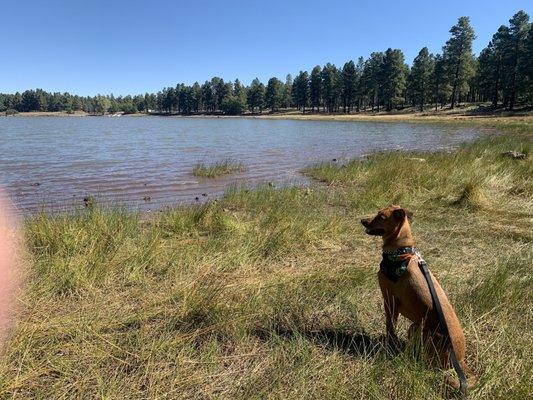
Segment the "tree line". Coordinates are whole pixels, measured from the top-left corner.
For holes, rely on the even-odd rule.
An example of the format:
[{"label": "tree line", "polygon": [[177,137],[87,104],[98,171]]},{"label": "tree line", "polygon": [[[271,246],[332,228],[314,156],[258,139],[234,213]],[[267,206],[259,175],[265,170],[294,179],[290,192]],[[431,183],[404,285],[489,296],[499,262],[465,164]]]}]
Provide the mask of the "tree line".
[{"label": "tree line", "polygon": [[63,93],[49,93],[40,89],[11,94],[0,94],[0,111],[62,111],[73,112],[79,110],[95,114],[150,112],[191,114],[196,113],[221,113],[234,115],[284,109],[297,108],[303,111],[335,113],[365,110],[379,111],[415,107],[423,111],[427,107],[442,108],[464,102],[491,102],[492,106],[513,109],[518,105],[529,105],[533,103],[533,30],[527,13],[519,10],[509,21],[509,25],[502,25],[476,58],[471,50],[475,34],[468,17],[460,17],[450,31],[450,37],[444,45],[440,54],[431,54],[426,47],[422,48],[410,66],[406,64],[402,50],[390,48],[383,52],[374,52],[365,60],[362,56],[355,62],[350,60],[340,68],[331,63],[313,68],[310,73],[301,70],[294,78],[289,74],[283,82],[274,76],[265,85],[256,78],[247,87],[237,79],[233,82],[226,82],[221,78],[215,77],[201,85],[197,81],[192,85],[179,84],[174,87],[167,87],[155,94],[128,96],[98,95],[90,98]]}]

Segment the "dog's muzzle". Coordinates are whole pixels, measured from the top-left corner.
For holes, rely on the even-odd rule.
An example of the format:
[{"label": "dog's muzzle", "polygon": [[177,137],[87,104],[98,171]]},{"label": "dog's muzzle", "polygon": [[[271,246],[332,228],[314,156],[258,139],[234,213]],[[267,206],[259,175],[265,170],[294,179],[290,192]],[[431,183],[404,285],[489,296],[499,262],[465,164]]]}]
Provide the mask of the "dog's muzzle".
[{"label": "dog's muzzle", "polygon": [[376,236],[380,236],[384,235],[385,231],[384,229],[380,228],[373,228],[375,229],[370,228],[366,228],[365,231],[366,234]]},{"label": "dog's muzzle", "polygon": [[361,219],[361,223],[366,229],[365,228],[365,233],[369,235],[382,236],[385,232],[385,230],[381,228],[372,228],[369,226],[371,221],[368,219]]}]

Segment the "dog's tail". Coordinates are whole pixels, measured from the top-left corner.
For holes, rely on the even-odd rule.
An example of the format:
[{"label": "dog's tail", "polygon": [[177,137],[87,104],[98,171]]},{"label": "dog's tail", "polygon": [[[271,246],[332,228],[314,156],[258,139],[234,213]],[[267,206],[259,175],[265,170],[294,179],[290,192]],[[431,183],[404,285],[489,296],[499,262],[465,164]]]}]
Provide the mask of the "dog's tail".
[{"label": "dog's tail", "polygon": [[461,368],[462,368],[465,374],[467,379],[468,389],[470,389],[476,386],[478,382],[478,380],[477,376],[471,368],[465,363],[464,359],[460,361]]},{"label": "dog's tail", "polygon": [[[466,377],[467,385],[466,389],[469,391],[477,385],[478,379],[476,375],[467,365],[463,359],[459,363]],[[461,385],[459,380],[456,374],[449,371],[446,375],[445,382],[446,380],[447,384],[456,389],[459,390]]]}]

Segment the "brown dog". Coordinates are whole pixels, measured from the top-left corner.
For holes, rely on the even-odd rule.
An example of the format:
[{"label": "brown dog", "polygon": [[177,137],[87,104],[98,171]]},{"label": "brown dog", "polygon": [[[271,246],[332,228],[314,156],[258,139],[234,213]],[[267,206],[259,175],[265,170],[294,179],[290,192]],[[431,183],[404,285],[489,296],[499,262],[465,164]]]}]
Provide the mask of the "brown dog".
[{"label": "brown dog", "polygon": [[[378,275],[379,284],[383,295],[386,321],[387,342],[396,346],[398,341],[395,331],[398,315],[401,314],[413,322],[409,330],[410,337],[414,332],[421,332],[425,343],[430,343],[429,349],[434,354],[429,354],[431,361],[437,360],[440,366],[444,368],[450,368],[450,346],[446,344],[445,338],[438,331],[438,316],[434,308],[428,285],[418,264],[418,258],[413,249],[414,243],[410,226],[412,214],[398,206],[392,205],[379,211],[375,217],[360,220],[367,234],[372,235],[383,236],[383,258]],[[431,275],[438,298],[441,304],[448,329],[451,343],[456,354],[457,360],[467,377],[469,388],[476,382],[474,375],[464,362],[465,350],[465,337],[459,321],[451,304],[437,280]],[[459,388],[459,382],[456,378],[450,382],[454,387]]]}]

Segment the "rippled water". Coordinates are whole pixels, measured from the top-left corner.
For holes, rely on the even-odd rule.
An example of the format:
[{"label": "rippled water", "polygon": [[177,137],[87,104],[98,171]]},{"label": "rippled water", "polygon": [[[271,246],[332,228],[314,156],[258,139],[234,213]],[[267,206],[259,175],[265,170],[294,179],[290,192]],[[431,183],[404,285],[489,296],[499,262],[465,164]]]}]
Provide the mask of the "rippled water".
[{"label": "rippled water", "polygon": [[[262,182],[289,183],[306,183],[305,178],[298,172],[305,166],[318,161],[336,159],[340,161],[380,149],[433,149],[449,147],[474,137],[479,131],[471,128],[432,124],[275,120],[234,118],[132,117],[113,118],[107,117],[0,117],[0,185],[6,189],[21,213],[31,213],[43,207],[48,210],[63,209],[82,205],[84,196],[95,195],[101,202],[110,201],[145,210],[186,202],[194,202],[197,196],[202,200],[221,193],[232,184],[252,186]],[[199,161],[210,162],[230,158],[243,163],[248,170],[230,176],[214,179],[198,179],[192,175],[192,166]]]}]

